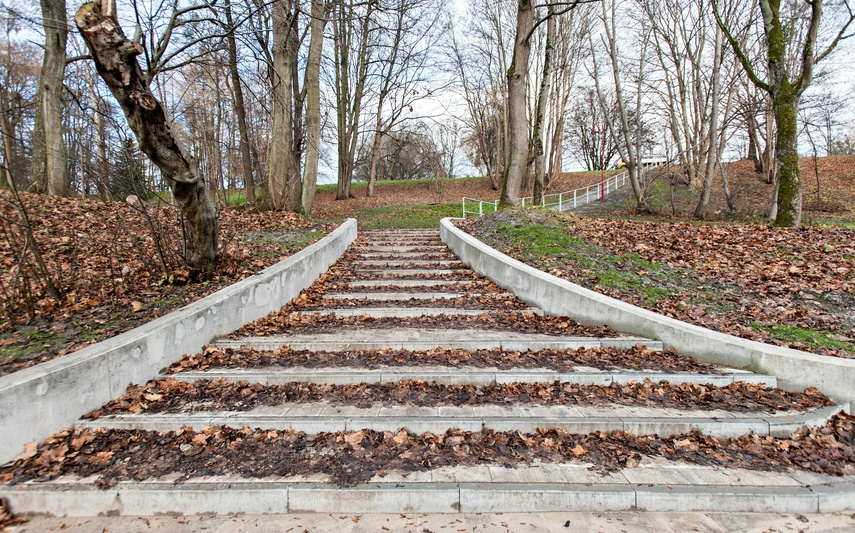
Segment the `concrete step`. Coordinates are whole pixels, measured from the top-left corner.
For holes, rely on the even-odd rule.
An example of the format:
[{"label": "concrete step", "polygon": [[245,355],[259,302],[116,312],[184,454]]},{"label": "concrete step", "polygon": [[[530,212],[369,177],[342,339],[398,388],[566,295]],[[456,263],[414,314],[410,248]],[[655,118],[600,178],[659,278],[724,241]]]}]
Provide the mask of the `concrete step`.
[{"label": "concrete step", "polygon": [[[298,315],[308,316],[320,314],[324,316],[328,315],[347,316],[370,316],[376,318],[390,317],[407,318],[413,318],[425,316],[437,316],[441,315],[454,316],[474,316],[498,310],[494,308],[468,309],[441,307],[391,307],[383,308],[361,307],[359,308],[327,308],[318,310],[302,311],[295,311]],[[526,312],[538,315],[544,315],[542,310],[535,308],[512,310],[521,313]]]},{"label": "concrete step", "polygon": [[627,350],[638,344],[654,350],[663,350],[662,342],[631,336],[597,338],[588,337],[557,336],[540,334],[470,329],[393,329],[365,328],[333,333],[320,333],[304,335],[275,335],[260,337],[248,337],[240,339],[219,339],[211,343],[218,347],[238,349],[243,346],[256,350],[273,350],[288,346],[292,350],[303,350],[337,352],[342,351],[395,349],[408,350],[431,350],[436,348],[473,350],[484,349],[499,349],[511,351],[530,351],[607,347]]},{"label": "concrete step", "polygon": [[470,277],[477,280],[476,274],[470,270],[466,269],[438,269],[400,268],[367,267],[359,269],[358,274],[373,274],[380,277],[387,278],[391,278],[409,276],[439,276],[456,275]]},{"label": "concrete step", "polygon": [[347,282],[349,286],[354,288],[369,287],[395,286],[400,287],[432,287],[446,285],[465,285],[478,282],[476,280],[401,280],[392,278],[387,280],[358,280]]},{"label": "concrete step", "polygon": [[432,269],[434,264],[440,267],[463,266],[459,260],[410,260],[406,259],[396,260],[364,260],[360,259],[349,263],[353,269],[362,269],[366,267],[390,267],[411,266],[430,265]]},{"label": "concrete step", "polygon": [[441,243],[434,245],[397,245],[375,244],[364,244],[352,246],[351,251],[357,253],[365,252],[372,253],[440,253],[449,251],[448,247]]},{"label": "concrete step", "polygon": [[389,260],[413,258],[418,258],[427,255],[437,258],[433,260],[457,260],[453,254],[447,251],[443,252],[439,250],[435,251],[384,252],[368,251],[359,251],[355,252],[360,260]]},{"label": "concrete step", "polygon": [[210,426],[247,427],[251,428],[300,431],[311,434],[325,432],[370,430],[396,432],[402,428],[413,433],[444,433],[450,429],[476,432],[488,430],[532,433],[540,429],[558,429],[577,434],[588,434],[593,432],[630,431],[637,435],[658,435],[662,437],[687,434],[696,430],[708,436],[723,438],[754,434],[762,436],[787,436],[808,425],[821,426],[832,416],[847,406],[831,406],[805,412],[775,414],[730,412],[721,410],[705,411],[642,407],[609,406],[603,407],[523,405],[504,406],[492,405],[426,407],[376,404],[368,408],[319,403],[287,403],[277,406],[264,406],[251,411],[103,415],[95,420],[80,420],[74,428],[93,428],[157,431],[176,431],[187,425],[198,431]]},{"label": "concrete step", "polygon": [[656,383],[667,381],[672,384],[708,384],[718,387],[724,387],[736,382],[742,382],[777,387],[776,377],[732,370],[720,375],[713,374],[636,371],[599,371],[589,368],[578,368],[571,372],[558,372],[546,369],[510,369],[434,366],[385,366],[371,369],[342,367],[330,368],[305,368],[301,367],[248,369],[216,368],[204,371],[186,371],[169,376],[184,381],[224,378],[234,382],[243,381],[268,385],[295,382],[323,384],[371,384],[409,380],[448,385],[472,385],[487,386],[506,383],[552,383],[556,381],[579,385],[599,385],[608,386],[614,383],[624,385],[634,381],[649,380]]},{"label": "concrete step", "polygon": [[[664,523],[673,518],[651,512],[757,513],[762,512],[815,514],[851,511],[855,497],[855,476],[836,477],[806,472],[772,472],[665,462],[645,459],[636,467],[603,474],[584,462],[521,465],[513,469],[496,466],[442,467],[431,470],[377,475],[367,483],[351,487],[335,486],[327,476],[266,478],[259,480],[229,475],[175,481],[122,482],[106,490],[76,479],[27,484],[5,491],[4,497],[16,513],[40,515],[46,512],[63,517],[198,515],[231,516],[219,531],[234,531],[236,515],[262,515],[314,513],[319,517],[345,513],[370,513],[353,519],[328,521],[328,530],[379,531],[399,523],[401,531],[423,531],[412,528],[413,516],[395,523],[372,518],[373,513],[447,513],[434,530],[458,531],[465,513],[501,513],[491,517],[494,525],[504,522],[509,526],[493,529],[488,518],[484,531],[512,531],[515,524],[532,530],[530,520],[513,522],[510,513],[561,513],[554,520],[554,529],[541,522],[539,530],[563,531],[563,524],[571,521],[576,531],[684,531],[701,527],[700,531],[741,531],[745,518],[722,514],[720,526],[709,528],[696,517],[663,530]],[[598,522],[592,529],[580,528],[580,520],[568,513],[581,511],[609,512],[642,511],[623,518],[610,514],[618,526],[608,529]],[[205,521],[195,520],[194,532],[216,520],[206,517]],[[634,528],[645,517],[657,517],[648,527]],[[121,522],[114,518],[103,526],[113,532]],[[290,521],[268,531],[284,531],[295,525]],[[139,531],[141,521],[136,517],[129,531]],[[302,516],[301,524],[311,524],[309,516]],[[352,529],[356,521],[367,529]],[[178,524],[168,524],[168,532]],[[844,526],[834,531],[849,530]]]},{"label": "concrete step", "polygon": [[412,299],[420,300],[443,299],[456,299],[464,296],[477,297],[484,296],[480,293],[472,293],[468,294],[460,293],[452,293],[442,292],[440,293],[414,292],[337,292],[335,293],[326,293],[322,296],[326,299],[336,300],[357,299],[388,301],[404,301]]}]

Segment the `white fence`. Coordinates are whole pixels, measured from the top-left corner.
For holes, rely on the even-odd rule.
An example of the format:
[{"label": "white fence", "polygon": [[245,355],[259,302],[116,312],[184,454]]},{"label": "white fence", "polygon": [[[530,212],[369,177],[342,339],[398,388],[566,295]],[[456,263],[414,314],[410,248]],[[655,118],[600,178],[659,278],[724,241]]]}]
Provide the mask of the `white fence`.
[{"label": "white fence", "polygon": [[495,212],[498,208],[498,200],[492,201],[486,201],[464,197],[462,201],[462,214],[463,218],[466,218],[467,214],[474,215],[480,217],[487,213]]},{"label": "white fence", "polygon": [[[565,192],[542,195],[541,207],[562,211],[575,208],[592,202],[626,185],[629,179],[628,172],[624,171],[620,174],[610,177],[603,182]],[[498,201],[485,201],[469,198],[463,198],[463,219],[468,215],[466,214],[480,216],[497,210]],[[520,202],[521,206],[534,205],[534,197],[523,197]]]}]

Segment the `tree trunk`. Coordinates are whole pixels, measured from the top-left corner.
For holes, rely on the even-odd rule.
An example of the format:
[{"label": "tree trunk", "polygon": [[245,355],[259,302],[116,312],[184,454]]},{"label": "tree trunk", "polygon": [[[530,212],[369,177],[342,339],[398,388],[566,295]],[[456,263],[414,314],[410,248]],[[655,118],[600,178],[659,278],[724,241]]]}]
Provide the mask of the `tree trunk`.
[{"label": "tree trunk", "polygon": [[759,172],[759,165],[760,165],[757,146],[757,132],[758,128],[753,109],[749,109],[746,118],[746,123],[748,139],[748,149],[746,159],[754,162],[755,170]]},{"label": "tree trunk", "polygon": [[709,120],[706,162],[704,173],[703,186],[698,204],[694,213],[695,218],[701,219],[704,217],[711,193],[716,164],[718,160],[718,133],[720,85],[723,39],[721,29],[716,25],[715,48],[711,94],[711,111]]},{"label": "tree trunk", "polygon": [[302,212],[308,218],[311,214],[316,188],[318,171],[321,115],[320,110],[320,85],[319,76],[323,49],[324,29],[326,22],[323,0],[312,0],[311,23],[311,35],[305,76],[306,100],[306,150],[302,194]]},{"label": "tree trunk", "polygon": [[381,132],[382,122],[382,116],[380,113],[379,107],[376,118],[375,131],[371,151],[371,159],[366,193],[366,197],[373,197],[375,193],[375,177],[377,172],[377,168],[380,157],[380,149],[382,142]]},{"label": "tree trunk", "polygon": [[548,9],[547,31],[544,56],[543,71],[537,104],[533,136],[534,160],[534,175],[535,181],[534,185],[533,198],[534,206],[543,204],[545,166],[544,161],[544,151],[542,131],[552,68],[552,58],[556,31],[555,8],[551,4]]},{"label": "tree trunk", "polygon": [[519,195],[524,176],[528,169],[529,149],[528,123],[526,113],[526,83],[531,45],[530,35],[534,24],[534,6],[531,0],[518,0],[516,35],[512,63],[507,72],[508,94],[508,126],[510,130],[510,147],[508,157],[508,166],[505,170],[504,182],[499,206],[506,207],[517,205],[520,199]]},{"label": "tree trunk", "polygon": [[272,120],[268,167],[268,183],[270,207],[275,210],[284,209],[289,198],[293,172],[292,161],[293,111],[291,65],[291,56],[289,52],[289,43],[292,13],[290,9],[290,1],[283,0],[272,3],[273,68],[272,73]]},{"label": "tree trunk", "polygon": [[103,15],[98,1],[82,5],[74,19],[92,55],[98,72],[120,105],[141,149],[159,169],[171,188],[173,196],[188,226],[188,231],[184,260],[194,276],[211,274],[216,266],[219,223],[217,209],[207,191],[204,178],[200,176],[195,163],[191,161],[171,131],[163,106],[154,97],[146,84],[136,58],[142,51],[141,45],[128,41],[113,14]]},{"label": "tree trunk", "polygon": [[241,78],[238,70],[236,37],[235,39],[230,0],[225,1],[225,13],[229,31],[227,38],[229,65],[230,74],[232,82],[233,102],[238,126],[240,141],[241,167],[247,201],[249,205],[254,205],[256,201],[255,188],[250,151],[250,145]]},{"label": "tree trunk", "polygon": [[774,225],[782,227],[791,227],[800,225],[801,220],[802,189],[797,141],[798,129],[796,116],[799,103],[799,99],[790,83],[783,83],[781,87],[773,97],[777,128],[775,152],[778,188],[777,193],[777,212]]},{"label": "tree trunk", "polygon": [[62,121],[62,93],[65,70],[67,33],[65,0],[40,0],[45,33],[45,45],[36,104],[36,113],[32,144],[31,179],[43,190],[52,195],[63,196],[68,195],[67,158]]}]

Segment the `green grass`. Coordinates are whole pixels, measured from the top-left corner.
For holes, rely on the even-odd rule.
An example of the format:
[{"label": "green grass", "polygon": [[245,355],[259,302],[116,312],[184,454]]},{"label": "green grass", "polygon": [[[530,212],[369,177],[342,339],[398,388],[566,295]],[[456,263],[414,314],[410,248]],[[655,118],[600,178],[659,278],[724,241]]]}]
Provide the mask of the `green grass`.
[{"label": "green grass", "polygon": [[[636,252],[616,254],[604,248],[584,241],[572,235],[563,216],[551,211],[533,208],[504,211],[477,222],[477,236],[497,248],[507,251],[523,262],[534,265],[547,272],[553,269],[562,270],[571,281],[591,288],[598,287],[638,295],[646,305],[653,307],[664,299],[677,294],[690,305],[703,304],[709,314],[721,314],[733,309],[733,303],[721,295],[726,284],[722,282],[714,288],[709,281],[702,285],[691,270],[645,260]],[[732,292],[740,292],[737,286],[726,286]]]},{"label": "green grass", "polygon": [[448,204],[426,204],[376,207],[367,207],[359,209],[355,216],[357,218],[360,229],[387,229],[391,228],[412,229],[438,228],[440,219],[448,217],[461,217],[460,203],[450,203]]},{"label": "green grass", "polygon": [[838,339],[833,337],[834,333],[827,331],[817,331],[779,324],[771,326],[766,326],[758,322],[753,322],[749,325],[754,329],[767,334],[774,339],[783,341],[803,344],[810,347],[822,347],[837,350],[845,350],[851,353],[855,351],[855,341],[847,341]]},{"label": "green grass", "polygon": [[238,243],[257,243],[271,245],[276,247],[278,251],[263,252],[262,255],[273,257],[277,257],[284,253],[301,249],[323,236],[323,233],[310,228],[299,228],[285,232],[261,231],[249,231],[236,236],[235,239]]},{"label": "green grass", "polygon": [[[443,178],[439,180],[429,178],[425,179],[403,180],[379,180],[375,181],[375,186],[391,186],[405,188],[431,186],[439,185],[441,187],[443,183],[448,183],[453,182],[458,183],[462,180],[466,180],[473,181],[481,179],[481,177],[459,177],[457,178]],[[330,191],[334,191],[338,188],[336,183],[317,185],[316,192]],[[367,182],[361,181],[354,181],[351,185],[351,190],[360,190],[367,188]]]},{"label": "green grass", "polygon": [[238,206],[238,207],[247,205],[247,198],[246,194],[244,190],[237,190],[228,192],[226,198],[227,205],[232,206]]}]

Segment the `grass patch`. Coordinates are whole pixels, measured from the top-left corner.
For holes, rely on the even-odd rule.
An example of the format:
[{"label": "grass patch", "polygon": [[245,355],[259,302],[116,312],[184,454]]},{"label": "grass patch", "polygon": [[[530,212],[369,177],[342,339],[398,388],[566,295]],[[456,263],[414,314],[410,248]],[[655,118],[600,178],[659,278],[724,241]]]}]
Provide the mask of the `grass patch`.
[{"label": "grass patch", "polygon": [[814,348],[822,347],[837,350],[845,350],[851,353],[855,352],[855,341],[848,341],[840,339],[835,333],[827,331],[817,331],[779,324],[771,326],[766,326],[758,322],[751,322],[750,327],[760,332],[767,334],[774,339],[787,342],[798,343]]},{"label": "grass patch", "polygon": [[299,228],[293,230],[284,232],[268,231],[264,230],[258,231],[249,231],[236,236],[235,239],[238,244],[252,243],[268,245],[274,247],[277,251],[261,252],[262,255],[277,256],[283,253],[287,253],[293,250],[299,250],[323,236],[323,233],[319,233],[315,228]]},{"label": "grass patch", "polygon": [[704,305],[708,314],[722,314],[733,308],[732,298],[726,298],[725,293],[740,292],[737,286],[710,287],[710,282],[701,283],[690,269],[676,267],[643,259],[636,252],[616,253],[573,236],[566,216],[552,211],[534,208],[506,210],[475,221],[475,235],[492,246],[505,251],[521,261],[547,272],[558,270],[561,276],[577,284],[594,289],[599,288],[637,297],[637,302],[655,308],[658,302],[679,295],[681,300],[690,305]]},{"label": "grass patch", "polygon": [[429,204],[369,207],[359,209],[356,215],[360,229],[388,229],[392,228],[411,229],[439,228],[439,221],[443,218],[461,216],[460,203],[450,203],[448,204]]}]

